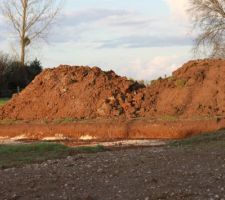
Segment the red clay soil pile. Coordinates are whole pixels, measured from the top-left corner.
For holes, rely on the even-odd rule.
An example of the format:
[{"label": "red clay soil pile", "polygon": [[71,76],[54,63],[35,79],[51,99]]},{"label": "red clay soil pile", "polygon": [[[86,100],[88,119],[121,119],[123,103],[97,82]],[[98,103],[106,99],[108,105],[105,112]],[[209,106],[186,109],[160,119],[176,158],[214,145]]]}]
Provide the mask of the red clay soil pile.
[{"label": "red clay soil pile", "polygon": [[181,116],[191,118],[195,117],[210,116],[225,116],[225,60],[207,59],[205,60],[200,60],[190,61],[174,72],[172,76],[164,79],[160,79],[152,82],[150,86],[145,89],[144,96],[145,100],[142,102],[141,107],[145,109],[145,112],[141,114],[144,116],[154,115],[152,116],[163,116],[167,115],[172,116]]},{"label": "red clay soil pile", "polygon": [[126,77],[121,77],[115,74],[113,71],[105,72],[96,67],[90,68],[91,67],[65,66],[60,66],[57,68],[44,70],[30,85],[19,94],[13,97],[11,101],[0,110],[0,114],[1,118],[7,118],[31,120],[36,119],[52,119],[69,118],[86,119],[102,117],[113,117],[123,115],[130,117],[137,116],[136,112],[139,108],[140,105],[136,103],[136,99],[140,101],[141,95],[139,98],[136,94],[136,90],[145,86],[136,82],[128,80]]},{"label": "red clay soil pile", "polygon": [[225,116],[225,60],[208,59],[202,60],[190,61],[174,72],[172,76],[164,79],[161,78],[152,82],[149,86],[145,86],[136,82],[129,80],[125,77],[118,76],[113,71],[105,72],[96,67],[92,68],[88,67],[79,67],[61,66],[57,68],[44,70],[30,85],[19,94],[13,97],[12,100],[0,109],[0,118],[23,119],[27,120],[40,119],[50,119],[69,118],[82,119],[105,118],[111,118],[121,116],[128,118],[143,117],[176,116],[188,118],[211,116]]}]

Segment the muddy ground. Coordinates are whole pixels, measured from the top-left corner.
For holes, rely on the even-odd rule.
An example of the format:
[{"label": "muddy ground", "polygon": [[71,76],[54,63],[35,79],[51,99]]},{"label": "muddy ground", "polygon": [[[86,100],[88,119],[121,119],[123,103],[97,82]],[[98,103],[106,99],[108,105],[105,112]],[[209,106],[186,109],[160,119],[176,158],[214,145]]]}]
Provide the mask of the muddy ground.
[{"label": "muddy ground", "polygon": [[29,200],[33,199],[54,200],[60,199],[75,200],[143,200],[166,199],[176,200],[188,199],[192,200],[225,199],[225,156],[224,135],[222,140],[219,136],[217,141],[211,138],[203,144],[198,144],[200,140],[195,144],[180,146],[146,147],[148,148],[120,149],[107,151],[94,154],[77,154],[61,160],[57,160],[47,161],[41,164],[37,164],[27,165],[23,167],[0,170],[0,199],[15,200]]}]

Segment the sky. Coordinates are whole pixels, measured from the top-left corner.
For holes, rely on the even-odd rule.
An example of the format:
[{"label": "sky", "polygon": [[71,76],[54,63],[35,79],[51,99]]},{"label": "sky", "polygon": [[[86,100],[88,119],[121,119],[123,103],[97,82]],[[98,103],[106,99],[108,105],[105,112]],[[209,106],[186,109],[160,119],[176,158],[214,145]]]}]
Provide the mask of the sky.
[{"label": "sky", "polygon": [[[50,67],[55,67],[61,64],[98,66],[104,70],[113,70],[120,75],[140,80],[151,80],[170,74],[184,63],[193,58],[191,51],[194,39],[192,34],[190,21],[186,12],[188,0],[108,0],[66,0],[57,19],[48,36],[47,42],[39,41],[33,43],[30,47],[27,57],[31,60],[37,57],[45,68]],[[7,53],[18,52],[18,46],[15,45],[15,35],[10,34],[10,28],[0,14],[0,50]]]}]

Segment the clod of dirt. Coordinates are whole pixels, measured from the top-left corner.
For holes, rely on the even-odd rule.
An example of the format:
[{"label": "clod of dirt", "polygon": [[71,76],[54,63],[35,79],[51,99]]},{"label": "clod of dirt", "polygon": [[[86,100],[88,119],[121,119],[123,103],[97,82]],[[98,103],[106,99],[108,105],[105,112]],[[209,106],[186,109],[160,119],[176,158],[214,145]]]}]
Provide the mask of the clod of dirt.
[{"label": "clod of dirt", "polygon": [[213,59],[200,60],[190,61],[174,72],[172,76],[167,78],[154,81],[147,87],[138,83],[116,75],[113,71],[105,72],[96,67],[80,67],[60,66],[57,68],[44,70],[30,85],[19,94],[14,96],[11,101],[0,109],[0,118],[21,119],[29,120],[38,119],[57,119],[61,118],[68,119],[115,118],[113,117],[123,116],[127,118],[144,117],[175,116],[190,117],[215,116],[225,116],[225,60]]}]

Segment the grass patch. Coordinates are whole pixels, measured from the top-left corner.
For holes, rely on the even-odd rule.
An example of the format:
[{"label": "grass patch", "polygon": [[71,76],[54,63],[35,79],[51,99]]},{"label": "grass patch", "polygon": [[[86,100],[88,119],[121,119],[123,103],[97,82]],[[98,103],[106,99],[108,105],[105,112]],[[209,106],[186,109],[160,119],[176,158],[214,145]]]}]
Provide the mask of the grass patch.
[{"label": "grass patch", "polygon": [[23,144],[5,145],[0,145],[0,169],[3,169],[13,167],[19,167],[25,165],[25,164],[40,163],[44,161],[49,160],[64,158],[68,156],[74,155],[78,153],[92,153],[101,152],[106,150],[103,146],[87,147],[78,147],[74,148],[65,146],[61,144],[44,142],[44,143]]},{"label": "grass patch", "polygon": [[167,78],[169,81],[175,81],[177,79],[173,76],[171,76]]},{"label": "grass patch", "polygon": [[175,83],[176,87],[182,88],[185,87],[186,83],[186,80],[180,79],[176,80]]},{"label": "grass patch", "polygon": [[149,85],[153,85],[157,83],[157,80],[151,80]]},{"label": "grass patch", "polygon": [[177,116],[165,115],[161,116],[158,118],[163,121],[175,121],[179,119]]},{"label": "grass patch", "polygon": [[62,124],[71,123],[77,121],[77,119],[73,118],[62,118],[60,119],[55,119],[53,122],[53,124]]},{"label": "grass patch", "polygon": [[0,98],[0,106],[2,106],[6,104],[9,99],[7,98]]},{"label": "grass patch", "polygon": [[22,120],[10,119],[2,119],[4,120],[0,120],[0,125],[8,125],[19,124],[23,122]]},{"label": "grass patch", "polygon": [[224,146],[225,148],[225,129],[223,129],[218,131],[211,133],[213,132],[201,134],[200,135],[192,136],[192,137],[180,140],[173,141],[169,142],[169,146],[173,147],[198,146],[204,146],[204,145],[208,147],[219,147]]}]

